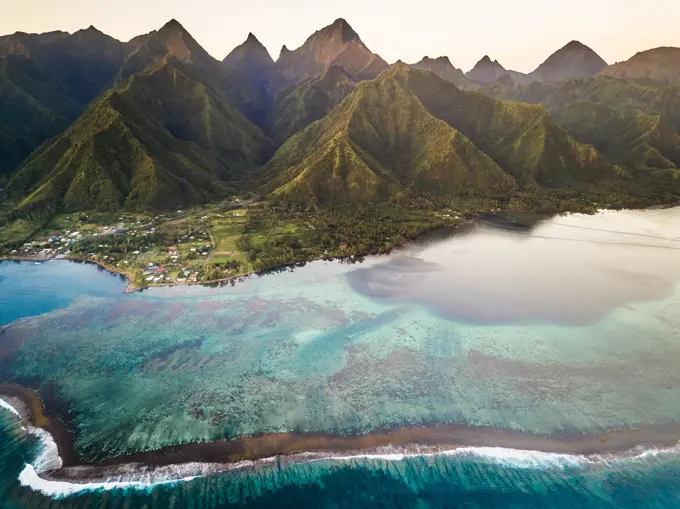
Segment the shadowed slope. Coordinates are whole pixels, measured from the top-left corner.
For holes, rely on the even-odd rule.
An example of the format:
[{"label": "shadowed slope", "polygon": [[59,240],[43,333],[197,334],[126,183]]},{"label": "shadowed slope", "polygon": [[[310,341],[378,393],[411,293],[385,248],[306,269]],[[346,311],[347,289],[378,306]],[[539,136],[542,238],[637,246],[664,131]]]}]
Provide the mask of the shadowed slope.
[{"label": "shadowed slope", "polygon": [[484,92],[491,96],[543,104],[567,130],[579,140],[595,145],[613,160],[631,167],[673,168],[680,165],[676,141],[680,131],[680,87],[664,86],[653,82],[627,81],[605,76],[572,80],[559,84],[546,84],[534,83],[529,86],[521,86],[514,83],[503,82],[484,88]]},{"label": "shadowed slope", "polygon": [[18,33],[0,38],[0,175],[7,173],[20,164],[40,143],[62,131],[84,110],[85,106],[106,88],[123,62],[127,53],[126,45],[90,27],[70,35],[63,32],[54,32],[46,34],[30,34]]},{"label": "shadowed slope", "polygon": [[10,182],[9,191],[15,196],[29,195],[18,204],[15,216],[45,215],[61,209],[158,209],[203,202],[219,198],[226,190],[223,180],[236,181],[244,177],[251,168],[264,162],[271,152],[271,145],[261,132],[210,88],[192,79],[183,72],[186,66],[180,62],[172,60],[158,68],[132,77],[119,91],[111,91],[98,101],[60,137],[45,144],[27,160]]},{"label": "shadowed slope", "polygon": [[603,69],[600,74],[607,76],[611,76],[623,79],[649,79],[657,81],[667,85],[673,85],[680,86],[680,48],[668,47],[661,47],[637,53],[637,54],[627,61],[618,63],[610,66]]},{"label": "shadowed slope", "polygon": [[268,105],[262,103],[262,97],[258,90],[252,87],[241,73],[234,71],[208,54],[184,28],[174,19],[164,25],[159,31],[150,33],[139,41],[136,49],[125,61],[116,75],[118,85],[132,75],[161,65],[172,58],[184,64],[183,72],[195,80],[205,84],[242,112],[250,120],[260,126],[264,125],[268,110]]},{"label": "shadowed slope", "polygon": [[462,91],[453,85],[423,71],[408,72],[408,86],[418,97],[426,108],[435,116],[444,120],[467,136],[478,147],[490,156],[522,186],[538,185],[552,187],[569,186],[591,182],[615,173],[613,166],[603,160],[593,147],[576,143],[565,131],[554,124],[543,107],[519,103],[499,101],[475,92]]},{"label": "shadowed slope", "polygon": [[311,123],[322,118],[356,88],[356,79],[340,67],[335,65],[329,67],[320,77],[306,80],[296,86],[287,89],[279,93],[275,102],[274,113],[269,133],[274,140],[281,143]]},{"label": "shadowed slope", "polygon": [[384,200],[406,189],[440,192],[474,193],[478,192],[505,193],[512,189],[513,181],[488,156],[481,152],[460,132],[429,114],[415,95],[404,86],[404,74],[409,66],[397,64],[373,82],[364,82],[324,119],[311,125],[285,143],[265,169],[265,173],[273,177],[266,189],[289,199],[328,202],[352,200]]},{"label": "shadowed slope", "polygon": [[551,117],[577,140],[592,144],[612,161],[630,166],[636,169],[675,169],[680,161],[680,134],[658,116],[644,114],[636,110],[618,111],[612,108],[588,101],[578,101],[552,111]]},{"label": "shadowed slope", "polygon": [[448,57],[443,56],[433,59],[426,56],[420,61],[410,66],[414,68],[431,71],[436,74],[441,78],[454,84],[461,88],[465,88],[471,85],[462,70],[455,68],[451,63]]},{"label": "shadowed slope", "polygon": [[230,68],[239,72],[245,76],[253,84],[257,86],[266,86],[271,79],[275,64],[273,60],[266,49],[251,32],[246,41],[234,49],[224,58],[223,63]]}]

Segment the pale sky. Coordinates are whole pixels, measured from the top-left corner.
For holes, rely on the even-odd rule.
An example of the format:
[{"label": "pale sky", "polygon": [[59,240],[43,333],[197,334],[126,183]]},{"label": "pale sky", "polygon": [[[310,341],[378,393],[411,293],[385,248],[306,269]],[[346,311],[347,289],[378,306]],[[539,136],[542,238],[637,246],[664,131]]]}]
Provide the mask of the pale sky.
[{"label": "pale sky", "polygon": [[314,0],[0,0],[0,34],[62,30],[70,32],[93,25],[102,31],[123,41],[158,28],[172,18],[177,19],[209,53],[220,60],[234,47],[244,41],[249,31],[253,32],[276,60],[283,44],[294,50],[313,32],[341,16],[346,19],[370,49],[392,63],[398,59],[411,63],[427,55],[431,57],[446,55],[456,67],[468,70],[486,53],[507,68],[525,72],[531,71],[553,52],[574,38],[593,48],[609,63],[628,59],[638,51],[660,46],[680,46],[680,0],[413,0],[344,0],[331,2]]}]

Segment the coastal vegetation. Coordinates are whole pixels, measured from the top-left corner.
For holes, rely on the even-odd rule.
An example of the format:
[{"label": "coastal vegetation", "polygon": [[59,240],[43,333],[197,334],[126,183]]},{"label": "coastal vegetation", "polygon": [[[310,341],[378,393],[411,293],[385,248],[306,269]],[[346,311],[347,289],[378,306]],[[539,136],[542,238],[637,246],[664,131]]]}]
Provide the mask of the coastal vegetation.
[{"label": "coastal vegetation", "polygon": [[621,79],[589,48],[574,41],[551,56],[529,76],[507,70],[487,56],[466,76],[445,57],[390,65],[369,50],[345,20],[340,19],[316,33],[294,52],[285,48],[276,62],[253,34],[219,63],[174,19],[160,29],[122,44],[92,28],[72,34],[15,35],[0,37],[0,231],[0,252],[3,256],[70,257],[89,260],[129,275],[135,286],[181,282],[214,281],[312,259],[380,253],[428,229],[461,221],[467,214],[496,209],[553,212],[674,203],[680,198],[680,90],[666,74],[649,71],[650,65],[671,65],[674,53],[635,59],[636,79]]}]

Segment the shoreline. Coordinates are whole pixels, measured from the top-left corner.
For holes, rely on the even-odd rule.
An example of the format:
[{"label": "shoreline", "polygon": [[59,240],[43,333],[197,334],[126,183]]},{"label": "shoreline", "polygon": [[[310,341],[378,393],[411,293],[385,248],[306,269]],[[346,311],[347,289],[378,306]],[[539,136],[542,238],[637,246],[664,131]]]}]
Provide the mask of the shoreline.
[{"label": "shoreline", "polygon": [[[343,256],[335,256],[329,257],[323,256],[288,262],[258,271],[251,271],[210,281],[153,283],[135,287],[131,274],[123,269],[106,264],[102,262],[74,256],[67,256],[47,258],[26,256],[0,256],[0,261],[8,261],[45,262],[55,260],[65,260],[86,263],[91,263],[98,266],[112,274],[124,276],[128,281],[123,293],[127,294],[139,292],[149,288],[203,285],[207,286],[224,284],[236,280],[277,270],[295,266],[299,264],[322,260],[327,261],[343,260],[355,258],[359,259],[368,256],[378,256],[384,254],[389,254],[396,249],[442,229],[457,229],[465,225],[471,224],[486,217],[494,217],[498,218],[499,214],[530,214],[548,217],[566,213],[572,213],[591,214],[587,211],[575,212],[559,209],[547,211],[531,211],[500,209],[489,211],[463,213],[463,219],[449,224],[430,227],[398,244],[392,244],[386,252],[367,252]],[[675,207],[680,205],[678,202],[642,207],[631,207],[627,210],[661,210]],[[518,223],[514,220],[510,222],[520,228],[531,227],[531,224]],[[597,212],[610,210],[617,211],[625,208],[605,208],[597,208]],[[508,223],[507,218],[500,218],[502,222]]]},{"label": "shoreline", "polygon": [[140,292],[146,289],[153,288],[188,286],[205,286],[220,285],[243,278],[247,278],[256,275],[261,275],[266,273],[316,261],[330,261],[358,259],[368,256],[388,255],[394,250],[431,233],[444,228],[456,229],[463,225],[468,224],[478,219],[478,214],[459,222],[427,229],[412,238],[407,238],[401,243],[392,245],[387,252],[370,252],[340,256],[321,256],[288,262],[257,271],[246,272],[214,280],[190,282],[181,282],[153,283],[142,286],[136,286],[133,282],[133,276],[123,269],[109,265],[99,261],[73,256],[45,258],[25,256],[0,256],[0,261],[33,262],[41,262],[66,260],[72,262],[93,264],[105,270],[114,275],[124,276],[127,281],[126,287],[123,291],[124,295]]},{"label": "shoreline", "polygon": [[225,440],[174,445],[151,451],[142,451],[95,462],[83,462],[75,453],[73,433],[46,407],[38,392],[17,384],[0,384],[0,396],[18,399],[25,405],[28,423],[51,434],[63,463],[62,469],[50,473],[58,478],[60,470],[67,472],[72,468],[106,472],[117,466],[135,464],[151,467],[162,467],[192,463],[213,464],[230,464],[299,455],[344,454],[368,454],[382,448],[411,448],[424,447],[436,451],[473,447],[482,448],[489,447],[578,456],[628,453],[641,447],[650,448],[674,447],[680,442],[680,422],[615,429],[588,433],[566,432],[542,435],[499,428],[446,423],[370,431],[363,434],[336,435],[322,432],[283,432],[246,436]]}]

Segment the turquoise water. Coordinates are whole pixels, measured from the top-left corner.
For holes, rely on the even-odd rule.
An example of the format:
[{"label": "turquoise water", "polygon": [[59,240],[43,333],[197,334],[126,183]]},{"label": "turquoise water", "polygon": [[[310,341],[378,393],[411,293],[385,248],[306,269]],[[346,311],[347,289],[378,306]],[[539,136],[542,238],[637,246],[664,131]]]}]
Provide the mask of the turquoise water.
[{"label": "turquoise water", "polygon": [[5,261],[0,263],[0,323],[0,327],[22,317],[39,315],[60,308],[67,307],[75,298],[85,296],[102,297],[118,295],[124,290],[126,283],[120,276],[114,275],[96,266],[83,270],[82,264],[57,261],[42,263]]},{"label": "turquoise water", "polygon": [[322,508],[355,507],[441,508],[448,507],[475,508],[604,508],[667,508],[680,506],[680,457],[673,452],[618,462],[612,460],[596,463],[545,456],[505,459],[481,455],[437,456],[415,456],[402,459],[362,458],[288,464],[283,461],[176,483],[121,489],[96,489],[66,496],[46,495],[20,483],[16,478],[26,463],[34,462],[40,450],[39,440],[23,431],[6,412],[0,415],[0,507],[4,508],[202,508],[255,507],[259,508],[306,507]]},{"label": "turquoise water", "polygon": [[[323,431],[351,433],[404,425],[446,422],[491,426],[541,434],[600,430],[680,421],[680,375],[676,360],[680,352],[680,209],[556,217],[527,232],[503,231],[486,225],[452,238],[400,250],[389,257],[368,258],[361,264],[315,262],[293,271],[252,278],[225,288],[184,287],[157,289],[133,295],[121,294],[125,283],[90,266],[55,261],[41,265],[0,263],[2,318],[7,324],[0,336],[2,381],[21,383],[48,394],[76,434],[76,452],[90,462],[170,445],[278,431]],[[667,507],[678,500],[678,457],[674,451],[614,464],[539,456],[527,464],[525,456],[505,458],[497,451],[492,454],[417,456],[396,461],[364,458],[269,464],[156,487],[79,494],[54,506],[169,507],[220,507],[228,503],[258,506],[362,506],[561,507],[578,503],[588,507]],[[2,471],[13,507],[37,507],[47,496],[27,487],[17,487],[18,474],[40,448],[4,414]]]}]

